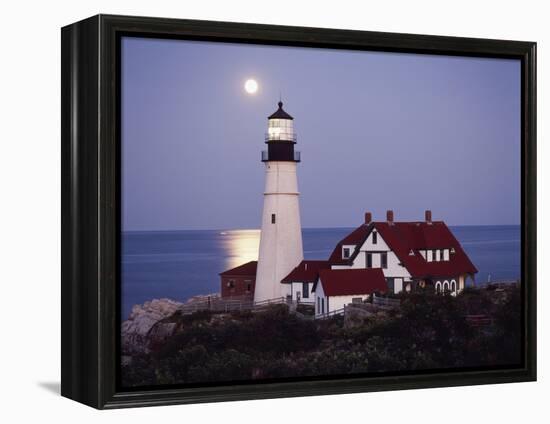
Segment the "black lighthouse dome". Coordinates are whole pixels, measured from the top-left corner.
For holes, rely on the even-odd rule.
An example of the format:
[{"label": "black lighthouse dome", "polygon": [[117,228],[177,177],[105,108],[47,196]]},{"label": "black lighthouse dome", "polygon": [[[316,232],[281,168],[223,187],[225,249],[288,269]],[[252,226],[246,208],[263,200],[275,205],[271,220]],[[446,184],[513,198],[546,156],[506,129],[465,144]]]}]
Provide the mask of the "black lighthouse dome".
[{"label": "black lighthouse dome", "polygon": [[278,104],[278,108],[273,114],[268,117],[268,119],[282,119],[293,120],[294,118],[285,111],[284,112],[283,106],[283,102],[279,100]]}]

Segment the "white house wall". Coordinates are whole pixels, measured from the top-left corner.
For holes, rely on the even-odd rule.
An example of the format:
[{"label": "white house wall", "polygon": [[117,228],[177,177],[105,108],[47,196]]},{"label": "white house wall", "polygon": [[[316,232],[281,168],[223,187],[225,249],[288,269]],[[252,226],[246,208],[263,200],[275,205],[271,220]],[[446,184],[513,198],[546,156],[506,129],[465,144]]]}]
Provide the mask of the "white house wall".
[{"label": "white house wall", "polygon": [[319,307],[319,303],[318,299],[322,299],[325,298],[325,308],[326,306],[326,300],[323,288],[320,282],[321,281],[317,281],[316,289],[314,293],[315,309],[315,314],[320,316],[321,312],[321,311]]},{"label": "white house wall", "polygon": [[[366,252],[387,252],[387,268],[383,268],[382,270],[386,278],[403,278],[407,280],[411,278],[410,274],[404,266],[399,265],[400,261],[393,251],[389,247],[382,237],[380,233],[378,233],[376,245],[372,243],[372,232],[371,232],[361,247],[358,255],[354,261],[352,268],[366,268]],[[380,253],[372,253],[372,268],[381,268],[381,257]]]},{"label": "white house wall", "polygon": [[386,243],[381,236],[381,234],[377,232],[377,243],[373,245],[373,235],[374,231],[371,231],[361,248],[361,250],[365,250],[372,251],[374,250],[379,251],[389,251],[390,249],[388,245]]},{"label": "white house wall", "polygon": [[314,302],[315,298],[314,300],[315,293],[312,292],[313,283],[309,282],[308,284],[309,296],[307,298],[303,296],[303,282],[293,282],[287,286],[291,287],[291,292],[292,300],[297,301],[298,299],[298,292],[300,295],[300,300],[303,302]]},{"label": "white house wall", "polygon": [[[329,312],[330,312],[344,308],[345,305],[351,304],[354,298],[360,298],[365,301],[368,297],[368,295],[351,295],[347,296],[329,296]],[[326,299],[325,304],[326,306]]]},{"label": "white house wall", "polygon": [[395,278],[402,279],[403,283],[398,283],[394,289],[396,293],[400,292],[405,285],[405,282],[411,281],[411,275],[404,266],[400,265],[400,261],[393,251],[389,247],[380,234],[378,233],[376,245],[372,243],[372,231],[360,248],[358,253],[351,265],[332,265],[331,269],[362,269],[366,268],[366,254],[372,251],[372,268],[381,268],[381,252],[386,252],[387,256],[387,268],[382,268],[385,278]]},{"label": "white house wall", "polygon": [[[317,283],[314,299],[315,303],[315,315],[318,316],[332,312],[343,308],[347,305],[353,302],[353,298],[361,298],[364,302],[369,296],[365,294],[361,295],[332,296],[327,297],[324,292],[322,285],[322,281]],[[319,307],[319,299],[324,299],[324,307],[325,305],[324,314]]]}]

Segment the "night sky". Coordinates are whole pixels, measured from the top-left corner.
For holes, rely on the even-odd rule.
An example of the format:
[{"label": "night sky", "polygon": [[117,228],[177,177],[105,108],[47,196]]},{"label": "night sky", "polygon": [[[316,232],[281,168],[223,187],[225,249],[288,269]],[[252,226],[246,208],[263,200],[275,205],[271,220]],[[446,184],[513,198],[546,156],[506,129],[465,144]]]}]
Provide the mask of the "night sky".
[{"label": "night sky", "polygon": [[[124,38],[122,44],[122,120],[123,230],[231,229],[260,227],[265,166],[260,161],[268,115],[275,111],[281,94],[285,110],[293,116],[298,139],[297,149],[303,153],[298,172],[303,227],[351,227],[361,224],[365,210],[373,211],[374,220],[384,220],[386,209],[394,209],[396,220],[421,220],[425,209],[432,209],[434,219],[446,221],[450,225],[497,225],[520,224],[520,62],[515,60],[471,58],[201,42]],[[260,88],[255,95],[247,94],[242,86],[249,77],[257,80]]]}]

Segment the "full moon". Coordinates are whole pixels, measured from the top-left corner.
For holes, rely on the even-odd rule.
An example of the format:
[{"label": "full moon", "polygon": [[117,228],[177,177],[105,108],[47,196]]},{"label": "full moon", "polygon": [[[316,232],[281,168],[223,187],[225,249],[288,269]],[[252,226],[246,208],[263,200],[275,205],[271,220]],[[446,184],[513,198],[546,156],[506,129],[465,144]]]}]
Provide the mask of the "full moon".
[{"label": "full moon", "polygon": [[247,93],[251,94],[255,94],[257,92],[258,88],[258,84],[256,80],[252,79],[249,79],[245,82],[244,87]]}]

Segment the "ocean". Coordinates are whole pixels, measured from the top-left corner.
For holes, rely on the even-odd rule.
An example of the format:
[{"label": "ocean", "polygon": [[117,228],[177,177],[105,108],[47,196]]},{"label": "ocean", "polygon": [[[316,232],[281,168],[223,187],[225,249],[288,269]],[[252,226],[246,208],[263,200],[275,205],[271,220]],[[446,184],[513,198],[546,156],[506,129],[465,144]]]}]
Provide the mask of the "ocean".
[{"label": "ocean", "polygon": [[[170,298],[181,302],[194,295],[218,292],[220,283],[218,273],[257,258],[260,234],[260,230],[194,230],[192,231],[170,231],[124,232],[122,238],[122,320],[128,317],[133,305],[143,303],[154,298]],[[476,283],[482,283],[490,281],[519,279],[521,268],[520,252],[521,236],[520,226],[455,226],[450,228],[480,272],[476,276]],[[309,259],[327,259],[337,242],[349,233],[353,228],[324,228],[320,229],[303,229],[304,258]]]}]

